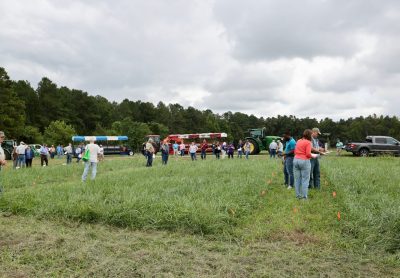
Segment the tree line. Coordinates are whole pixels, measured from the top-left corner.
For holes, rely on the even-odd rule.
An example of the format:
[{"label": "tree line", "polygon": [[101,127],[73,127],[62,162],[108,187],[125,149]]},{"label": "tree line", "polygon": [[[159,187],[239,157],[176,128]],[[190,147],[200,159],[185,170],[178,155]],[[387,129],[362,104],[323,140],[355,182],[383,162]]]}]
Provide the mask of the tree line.
[{"label": "tree line", "polygon": [[35,88],[27,81],[21,80],[15,81],[10,79],[5,69],[0,67],[0,129],[6,132],[7,137],[32,143],[65,144],[70,141],[72,135],[127,135],[130,139],[129,143],[132,148],[139,148],[146,134],[159,134],[163,137],[168,134],[185,133],[224,132],[228,133],[228,140],[236,141],[246,136],[249,128],[265,128],[267,135],[281,135],[288,130],[298,139],[306,128],[318,127],[325,135],[321,137],[333,144],[338,137],[343,142],[363,140],[367,135],[386,135],[400,139],[400,123],[399,118],[395,116],[371,115],[367,117],[362,116],[335,121],[329,118],[318,120],[310,117],[298,118],[293,115],[279,115],[275,117],[258,117],[238,112],[229,111],[222,114],[215,113],[210,110],[200,110],[193,107],[183,107],[178,104],[166,104],[160,101],[156,106],[152,103],[125,99],[121,103],[112,102],[101,96],[93,96],[84,91],[57,85],[48,78],[44,76]]}]

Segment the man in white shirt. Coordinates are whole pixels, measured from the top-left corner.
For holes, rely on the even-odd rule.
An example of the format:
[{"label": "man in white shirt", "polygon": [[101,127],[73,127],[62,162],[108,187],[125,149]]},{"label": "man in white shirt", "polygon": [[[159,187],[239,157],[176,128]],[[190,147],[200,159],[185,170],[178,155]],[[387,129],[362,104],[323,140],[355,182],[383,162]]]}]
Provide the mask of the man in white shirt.
[{"label": "man in white shirt", "polygon": [[70,164],[72,162],[73,150],[72,145],[70,142],[68,146],[64,148],[65,152],[65,153],[67,156],[67,164]]},{"label": "man in white shirt", "polygon": [[[2,167],[6,165],[6,159],[4,151],[1,146],[5,138],[5,135],[3,131],[0,131],[0,172],[2,168]],[[3,191],[3,189],[0,181],[0,195]]]},{"label": "man in white shirt", "polygon": [[270,144],[269,147],[270,158],[276,158],[276,154],[278,146],[278,145],[274,139]]},{"label": "man in white shirt", "polygon": [[19,146],[17,147],[16,151],[18,155],[17,161],[17,165],[16,169],[18,169],[22,167],[26,166],[25,157],[25,152],[27,147],[24,142],[21,141]]},{"label": "man in white shirt", "polygon": [[91,180],[94,180],[96,176],[97,172],[98,155],[100,152],[100,148],[96,143],[95,145],[94,140],[91,140],[89,144],[87,145],[86,146],[85,152],[89,150],[89,160],[85,161],[84,171],[82,177],[82,181],[85,182],[89,171],[89,168],[92,168]]}]

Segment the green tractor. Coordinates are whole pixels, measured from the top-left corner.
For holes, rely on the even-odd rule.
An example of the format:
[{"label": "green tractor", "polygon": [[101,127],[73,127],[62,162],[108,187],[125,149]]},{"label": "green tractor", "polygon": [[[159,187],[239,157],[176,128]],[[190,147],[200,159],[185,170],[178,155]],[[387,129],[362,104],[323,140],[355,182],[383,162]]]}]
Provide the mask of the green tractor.
[{"label": "green tractor", "polygon": [[251,129],[249,130],[250,136],[245,138],[245,140],[248,140],[250,144],[250,155],[259,154],[261,150],[269,150],[269,146],[272,141],[275,140],[281,140],[281,136],[266,136],[265,133],[265,128],[261,128],[257,129]]}]

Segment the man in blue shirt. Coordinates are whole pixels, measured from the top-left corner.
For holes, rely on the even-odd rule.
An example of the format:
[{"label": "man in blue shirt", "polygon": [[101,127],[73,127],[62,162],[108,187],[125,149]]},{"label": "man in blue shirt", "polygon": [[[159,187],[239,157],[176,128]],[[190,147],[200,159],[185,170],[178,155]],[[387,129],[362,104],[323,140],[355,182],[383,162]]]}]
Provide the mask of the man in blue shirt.
[{"label": "man in blue shirt", "polygon": [[[310,159],[311,165],[311,173],[309,187],[310,188],[320,189],[320,172],[319,157]],[[319,142],[318,135],[320,135],[321,134],[319,128],[313,128],[312,131],[312,153],[321,154],[325,151],[324,148],[319,147]]]},{"label": "man in blue shirt", "polygon": [[173,143],[173,148],[174,156],[177,157],[178,156],[178,152],[179,146],[177,142],[175,141],[174,145]]},{"label": "man in blue shirt", "polygon": [[287,131],[283,136],[286,143],[285,146],[285,150],[283,155],[284,157],[284,170],[285,184],[289,190],[290,189],[293,188],[294,184],[293,159],[294,161],[294,151],[296,146],[296,142],[289,131]]}]

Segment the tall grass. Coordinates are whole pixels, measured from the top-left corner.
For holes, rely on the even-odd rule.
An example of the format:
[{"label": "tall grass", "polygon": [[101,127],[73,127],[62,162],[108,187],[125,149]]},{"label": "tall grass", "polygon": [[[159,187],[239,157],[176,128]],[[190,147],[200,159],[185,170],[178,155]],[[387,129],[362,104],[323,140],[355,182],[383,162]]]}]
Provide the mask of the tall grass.
[{"label": "tall grass", "polygon": [[356,245],[360,245],[367,251],[384,250],[388,252],[395,253],[400,251],[400,174],[399,170],[400,162],[399,158],[393,157],[370,157],[366,158],[350,157],[334,157],[323,161],[322,166],[330,182],[336,189],[342,205],[342,214],[341,229],[342,233]]},{"label": "tall grass", "polygon": [[213,160],[201,161],[177,160],[171,159],[170,164],[164,167],[156,160],[154,168],[145,168],[143,158],[130,158],[121,160],[109,160],[99,165],[97,179],[93,182],[81,183],[80,178],[82,167],[74,164],[67,166],[60,165],[46,168],[34,168],[7,172],[3,180],[5,191],[4,197],[0,199],[0,210],[49,218],[59,217],[87,222],[100,222],[118,226],[145,229],[181,230],[187,232],[205,234],[221,234],[230,233],[240,220],[249,215],[262,204],[259,195],[260,189],[264,187],[263,163],[251,163],[251,161],[219,161]]}]

